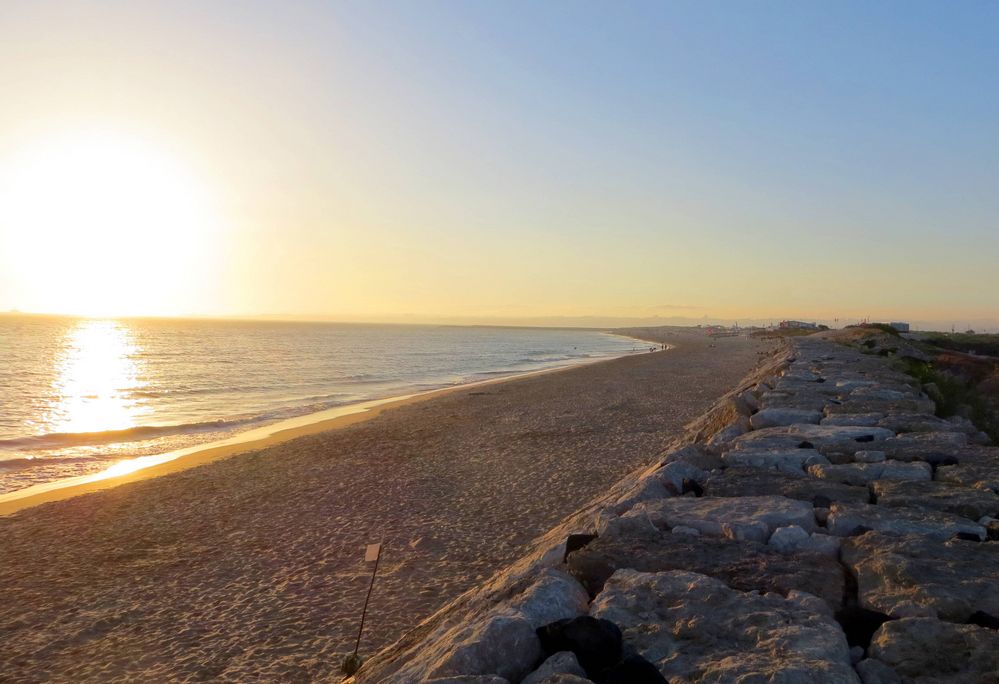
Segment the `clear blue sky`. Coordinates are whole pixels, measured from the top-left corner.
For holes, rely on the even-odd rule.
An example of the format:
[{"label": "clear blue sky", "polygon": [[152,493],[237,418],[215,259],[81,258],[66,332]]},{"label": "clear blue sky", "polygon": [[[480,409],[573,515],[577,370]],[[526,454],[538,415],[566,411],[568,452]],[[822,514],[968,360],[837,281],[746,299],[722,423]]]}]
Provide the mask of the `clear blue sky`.
[{"label": "clear blue sky", "polygon": [[[168,141],[211,188],[224,229],[225,266],[210,262],[195,312],[327,314],[361,318],[527,318],[542,316],[892,317],[999,325],[999,225],[999,4],[979,2],[695,3],[476,2],[152,3],[42,3],[6,3],[0,11],[0,77],[20,103],[0,119],[0,151],[45,134],[49,119],[64,128],[75,118]],[[0,306],[17,303],[0,289]]]}]

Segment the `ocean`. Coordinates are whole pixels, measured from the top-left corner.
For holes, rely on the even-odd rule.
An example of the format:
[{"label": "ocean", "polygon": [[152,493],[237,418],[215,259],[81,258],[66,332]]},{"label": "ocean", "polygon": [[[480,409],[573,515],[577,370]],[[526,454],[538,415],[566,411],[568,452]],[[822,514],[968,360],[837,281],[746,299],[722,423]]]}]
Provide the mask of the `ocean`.
[{"label": "ocean", "polygon": [[97,473],[124,459],[163,453],[223,439],[273,422],[366,401],[415,393],[508,375],[553,368],[649,349],[643,343],[597,330],[160,319],[95,319],[0,315],[0,494],[69,477]]}]

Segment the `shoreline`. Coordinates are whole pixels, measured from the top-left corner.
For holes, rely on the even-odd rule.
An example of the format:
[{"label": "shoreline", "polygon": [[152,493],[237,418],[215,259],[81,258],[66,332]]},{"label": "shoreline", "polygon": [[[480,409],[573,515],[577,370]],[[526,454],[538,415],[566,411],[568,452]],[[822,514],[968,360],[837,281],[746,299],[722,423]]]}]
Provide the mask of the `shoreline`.
[{"label": "shoreline", "polygon": [[[0,518],[32,507],[130,483],[162,476],[279,444],[300,437],[339,429],[375,418],[386,410],[443,396],[452,392],[546,374],[550,374],[648,353],[639,349],[599,358],[582,358],[564,365],[521,372],[418,392],[364,401],[285,419],[236,433],[227,438],[161,453],[119,460],[98,473],[59,479],[0,494]],[[607,334],[643,342],[652,341],[608,331]],[[675,347],[667,344],[665,352]]]},{"label": "shoreline", "polygon": [[19,681],[338,681],[337,667],[356,644],[358,615],[372,576],[362,557],[367,544],[382,543],[383,553],[360,650],[365,657],[392,643],[423,619],[521,556],[532,541],[628,473],[655,460],[684,430],[753,369],[769,345],[743,337],[716,341],[696,332],[665,333],[662,341],[676,344],[671,354],[643,353],[476,387],[449,388],[429,401],[413,401],[346,427],[285,440],[245,454],[39,506],[0,518],[0,621],[8,649],[0,649],[0,670]]}]

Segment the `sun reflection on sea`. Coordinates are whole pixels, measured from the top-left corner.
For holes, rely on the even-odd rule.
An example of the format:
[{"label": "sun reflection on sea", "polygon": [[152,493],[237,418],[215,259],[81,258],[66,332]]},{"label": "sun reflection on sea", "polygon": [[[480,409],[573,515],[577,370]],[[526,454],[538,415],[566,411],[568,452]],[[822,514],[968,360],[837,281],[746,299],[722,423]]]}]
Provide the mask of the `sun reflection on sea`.
[{"label": "sun reflection on sea", "polygon": [[49,409],[45,420],[50,432],[75,433],[120,430],[137,426],[139,417],[147,412],[143,404],[130,396],[133,390],[145,384],[140,377],[140,367],[135,357],[138,350],[131,330],[123,323],[111,320],[80,320],[67,333],[64,339],[53,385],[55,400]]}]

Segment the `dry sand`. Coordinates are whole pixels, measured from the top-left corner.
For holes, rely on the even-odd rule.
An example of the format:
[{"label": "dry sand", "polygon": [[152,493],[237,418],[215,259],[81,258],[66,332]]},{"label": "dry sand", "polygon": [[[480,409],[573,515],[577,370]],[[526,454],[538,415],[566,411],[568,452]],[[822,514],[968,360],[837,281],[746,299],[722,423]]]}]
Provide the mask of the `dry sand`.
[{"label": "dry sand", "polygon": [[517,557],[521,547],[638,465],[651,461],[664,445],[753,367],[766,345],[746,338],[707,339],[699,333],[670,333],[663,339],[677,348],[465,390],[387,410],[369,420],[183,471],[32,508],[0,520],[0,681],[153,681],[217,679],[231,681],[337,681],[340,661],[351,650],[368,578],[362,558],[364,543],[386,543],[361,652],[366,655],[391,642],[434,610]]}]

